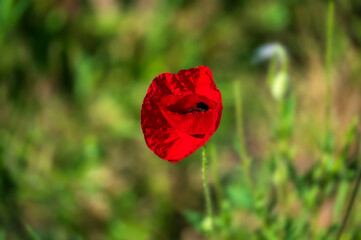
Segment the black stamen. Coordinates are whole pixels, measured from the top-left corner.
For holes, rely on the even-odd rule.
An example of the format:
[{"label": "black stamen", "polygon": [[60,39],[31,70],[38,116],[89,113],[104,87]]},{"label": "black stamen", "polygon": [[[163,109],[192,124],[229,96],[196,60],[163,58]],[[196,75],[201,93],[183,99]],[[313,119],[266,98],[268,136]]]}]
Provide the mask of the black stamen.
[{"label": "black stamen", "polygon": [[200,103],[197,103],[197,107],[193,107],[190,109],[182,113],[183,114],[198,112],[207,112],[209,108],[208,105],[202,102],[198,102]]},{"label": "black stamen", "polygon": [[200,103],[197,103],[197,107],[198,111],[203,112],[207,112],[209,108],[208,105],[202,102],[198,102]]}]

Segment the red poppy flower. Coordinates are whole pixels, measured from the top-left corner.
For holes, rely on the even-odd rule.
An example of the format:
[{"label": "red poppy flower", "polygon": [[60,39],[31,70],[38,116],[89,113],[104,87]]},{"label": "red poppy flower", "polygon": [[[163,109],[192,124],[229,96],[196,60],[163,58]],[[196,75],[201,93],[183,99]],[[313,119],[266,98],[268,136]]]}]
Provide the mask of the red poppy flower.
[{"label": "red poppy flower", "polygon": [[205,144],[218,127],[220,122],[223,106],[220,92],[217,88],[213,80],[212,74],[209,68],[201,66],[199,67],[179,71],[178,74],[165,73],[161,74],[154,79],[151,84],[144,99],[141,112],[141,125],[147,146],[157,155],[161,158],[171,162],[175,162],[179,161],[193,153],[200,147]]}]

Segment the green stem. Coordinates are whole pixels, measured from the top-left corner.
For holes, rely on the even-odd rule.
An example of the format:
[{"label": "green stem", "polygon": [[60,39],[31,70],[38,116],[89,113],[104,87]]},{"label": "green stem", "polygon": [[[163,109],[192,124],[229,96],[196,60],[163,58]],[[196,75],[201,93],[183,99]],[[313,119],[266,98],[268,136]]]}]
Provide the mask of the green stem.
[{"label": "green stem", "polygon": [[235,81],[234,84],[235,103],[236,117],[236,125],[238,138],[240,142],[240,149],[239,154],[243,164],[242,165],[245,178],[246,181],[250,188],[252,187],[252,183],[250,171],[251,164],[251,160],[247,152],[247,150],[245,146],[244,133],[243,124],[242,103],[242,99],[241,86],[239,81]]},{"label": "green stem", "polygon": [[236,120],[237,133],[241,146],[240,152],[242,156],[240,157],[244,158],[248,157],[247,154],[246,150],[244,146],[244,135],[243,124],[242,105],[242,98],[240,81],[236,81],[234,82],[235,100]]},{"label": "green stem", "polygon": [[[359,189],[361,184],[361,169],[359,169],[355,185],[351,195],[350,200],[347,206],[346,212],[342,221],[342,223],[337,235],[336,240],[340,239],[344,230],[350,215]],[[358,134],[357,137],[357,142],[356,159],[359,160],[360,140],[360,134]]]},{"label": "green stem", "polygon": [[209,150],[210,154],[211,164],[212,177],[214,184],[214,188],[217,200],[219,207],[221,207],[222,199],[222,191],[219,174],[219,170],[217,154],[215,144],[211,144]]},{"label": "green stem", "polygon": [[326,54],[325,58],[326,64],[326,70],[325,68],[326,74],[326,122],[327,120],[326,129],[326,133],[328,136],[331,126],[331,80],[332,76],[331,72],[332,62],[332,50],[333,42],[334,20],[334,5],[333,0],[330,0],[328,4],[327,28],[326,50]]},{"label": "green stem", "polygon": [[211,236],[213,232],[213,224],[212,209],[212,205],[210,193],[207,176],[207,161],[206,150],[204,146],[203,145],[202,152],[202,168],[203,184],[205,197],[206,209],[207,217],[209,221],[209,230]]}]

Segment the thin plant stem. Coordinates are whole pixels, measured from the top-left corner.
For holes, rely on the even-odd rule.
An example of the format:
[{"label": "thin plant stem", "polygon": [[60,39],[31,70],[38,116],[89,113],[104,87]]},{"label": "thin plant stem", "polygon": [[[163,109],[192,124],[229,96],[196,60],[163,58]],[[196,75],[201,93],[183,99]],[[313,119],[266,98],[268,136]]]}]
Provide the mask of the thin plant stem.
[{"label": "thin plant stem", "polygon": [[219,174],[219,170],[217,154],[216,148],[215,144],[211,144],[209,147],[210,156],[211,162],[211,166],[212,176],[214,183],[214,188],[217,199],[218,204],[220,208],[220,206],[222,202],[222,191]]},{"label": "thin plant stem", "polygon": [[207,176],[207,160],[206,149],[203,145],[202,152],[202,169],[203,183],[205,198],[206,207],[206,211],[207,217],[209,221],[209,232],[212,237],[213,231],[213,222],[212,205],[210,193]]},{"label": "thin plant stem", "polygon": [[[328,3],[327,15],[326,26],[326,38],[325,61],[325,77],[326,91],[325,102],[326,100],[325,109],[325,119],[326,123],[325,126],[324,145],[322,151],[326,155],[321,157],[321,171],[323,174],[326,169],[331,154],[331,150],[329,147],[329,140],[331,136],[331,110],[332,106],[331,99],[331,81],[332,75],[331,71],[332,63],[332,51],[333,41],[334,19],[334,5],[333,0],[329,0]],[[312,218],[312,226],[313,226],[311,234],[315,236],[318,229],[317,224],[317,219],[321,209],[319,209],[313,211]]]},{"label": "thin plant stem", "polygon": [[331,71],[332,63],[332,49],[333,43],[334,21],[334,4],[333,0],[330,0],[328,4],[327,28],[326,45],[325,65],[326,81],[326,110],[325,108],[326,114],[326,136],[327,138],[331,128],[331,109],[332,105],[331,100],[331,81],[332,75]]},{"label": "thin plant stem", "polygon": [[247,152],[247,150],[245,146],[244,133],[243,124],[242,103],[242,96],[240,82],[235,80],[234,85],[235,100],[236,120],[237,133],[240,143],[240,149],[239,153],[243,164],[242,165],[243,170],[245,177],[245,179],[250,188],[252,188],[252,181],[250,172],[251,162],[250,158]]},{"label": "thin plant stem", "polygon": [[[336,240],[340,239],[345,228],[351,213],[352,209],[354,205],[355,200],[361,184],[361,169],[358,169],[358,173],[355,185],[353,190],[349,201],[347,207],[341,226],[337,234]],[[360,133],[358,133],[357,138],[357,145],[356,156],[356,160],[359,160],[360,156]]]},{"label": "thin plant stem", "polygon": [[267,77],[267,85],[268,83],[271,88],[274,79],[277,73],[278,59],[279,58],[275,55],[271,57],[270,60],[268,68]]},{"label": "thin plant stem", "polygon": [[31,225],[29,225],[25,223],[25,227],[32,240],[41,240],[41,239],[37,234],[30,226]]}]

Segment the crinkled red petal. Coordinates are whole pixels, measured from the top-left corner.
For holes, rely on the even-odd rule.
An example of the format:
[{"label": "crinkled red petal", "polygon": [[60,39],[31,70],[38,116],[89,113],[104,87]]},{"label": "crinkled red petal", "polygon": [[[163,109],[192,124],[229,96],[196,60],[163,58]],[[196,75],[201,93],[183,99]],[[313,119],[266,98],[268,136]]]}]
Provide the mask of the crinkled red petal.
[{"label": "crinkled red petal", "polygon": [[[206,67],[200,66],[200,67],[182,70],[176,74],[167,73],[161,74],[154,79],[149,88],[143,102],[141,114],[141,125],[147,146],[157,155],[161,158],[172,162],[176,162],[190,155],[200,147],[205,144],[218,127],[220,122],[223,105],[221,95],[214,82],[211,71]],[[197,109],[197,103],[201,103],[207,106],[207,109]]]}]

